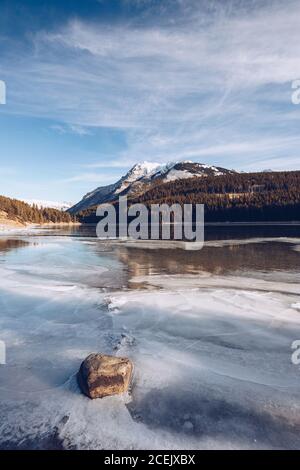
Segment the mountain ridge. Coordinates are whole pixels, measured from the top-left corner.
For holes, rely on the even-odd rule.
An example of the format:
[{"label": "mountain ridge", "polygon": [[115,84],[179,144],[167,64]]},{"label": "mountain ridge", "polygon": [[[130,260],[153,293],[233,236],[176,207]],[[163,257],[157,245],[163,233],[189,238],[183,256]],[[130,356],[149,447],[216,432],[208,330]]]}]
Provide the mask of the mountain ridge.
[{"label": "mountain ridge", "polygon": [[209,176],[218,176],[236,173],[234,170],[229,170],[224,168],[202,163],[197,163],[190,161],[177,161],[164,164],[144,161],[136,164],[122,177],[115,183],[108,185],[99,187],[88,193],[76,204],[67,210],[69,213],[74,214],[99,204],[115,201],[119,196],[126,195],[131,197],[135,197],[147,191],[157,184],[161,184],[176,180],[192,178],[201,178]]}]

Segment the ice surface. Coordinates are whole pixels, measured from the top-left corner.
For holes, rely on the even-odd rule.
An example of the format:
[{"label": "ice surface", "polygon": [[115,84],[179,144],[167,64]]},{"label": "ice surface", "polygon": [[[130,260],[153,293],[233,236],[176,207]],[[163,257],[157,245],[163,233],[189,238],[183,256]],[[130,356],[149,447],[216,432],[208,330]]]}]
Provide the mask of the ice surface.
[{"label": "ice surface", "polygon": [[293,245],[293,250],[300,251],[300,238],[276,237],[255,237],[243,239],[210,240],[185,242],[181,240],[151,240],[133,239],[129,238],[124,238],[110,239],[114,244],[123,245],[129,248],[132,247],[150,250],[167,249],[178,249],[195,251],[200,250],[204,247],[209,248],[216,248],[231,247],[245,245],[268,243],[287,243]]},{"label": "ice surface", "polygon": [[291,307],[295,309],[300,310],[300,302],[299,302],[292,304]]},{"label": "ice surface", "polygon": [[41,227],[37,225],[31,224],[28,225],[23,227],[16,227],[3,224],[0,224],[0,239],[4,236],[11,235],[15,234],[20,235],[36,234],[46,232],[47,229]]},{"label": "ice surface", "polygon": [[21,234],[20,233],[26,232],[31,229],[28,227],[16,227],[3,224],[0,224],[0,235],[4,234],[17,233]]},{"label": "ice surface", "polygon": [[[133,448],[182,449],[209,448],[300,448],[300,421],[299,370],[291,361],[291,343],[300,338],[299,283],[277,278],[262,279],[251,276],[218,275],[200,271],[196,274],[175,275],[159,272],[133,278],[129,290],[126,281],[127,265],[121,263],[119,254],[100,242],[47,236],[24,239],[24,245],[0,254],[0,338],[7,345],[7,365],[0,367],[0,448],[36,448],[129,449]],[[75,375],[82,360],[93,351],[129,356],[135,364],[134,382],[128,395],[92,401],[79,393]]]}]

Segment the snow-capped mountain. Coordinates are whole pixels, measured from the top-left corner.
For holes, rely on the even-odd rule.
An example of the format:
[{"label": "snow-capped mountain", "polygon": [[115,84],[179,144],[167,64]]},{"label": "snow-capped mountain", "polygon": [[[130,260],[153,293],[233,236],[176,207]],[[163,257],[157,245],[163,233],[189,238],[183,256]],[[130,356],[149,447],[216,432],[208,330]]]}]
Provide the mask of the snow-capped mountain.
[{"label": "snow-capped mountain", "polygon": [[62,211],[67,211],[72,205],[72,203],[66,202],[58,202],[41,200],[29,199],[28,200],[24,199],[23,201],[32,206],[34,205],[38,207],[39,209],[44,208],[51,208],[56,209]]},{"label": "snow-capped mountain", "polygon": [[96,188],[95,190],[85,195],[81,201],[69,209],[68,211],[73,214],[83,210],[105,202],[110,202],[115,200],[122,195],[135,196],[148,190],[155,184],[160,184],[179,179],[213,176],[217,176],[227,174],[234,173],[234,170],[229,170],[219,167],[212,166],[200,163],[196,163],[189,161],[183,161],[181,162],[173,162],[165,164],[161,164],[152,162],[144,162],[134,165],[129,172],[114,184]]}]

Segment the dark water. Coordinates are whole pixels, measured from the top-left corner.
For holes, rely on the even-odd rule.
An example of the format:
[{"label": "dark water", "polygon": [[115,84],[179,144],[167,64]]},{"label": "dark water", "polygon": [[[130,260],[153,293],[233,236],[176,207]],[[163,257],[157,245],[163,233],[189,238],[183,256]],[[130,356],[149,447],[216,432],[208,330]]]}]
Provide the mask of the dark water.
[{"label": "dark water", "polygon": [[[239,224],[227,223],[222,224],[205,224],[205,241],[212,240],[245,239],[256,237],[262,237],[266,238],[273,237],[300,237],[300,223],[288,223],[266,224],[262,223],[252,224],[243,223]],[[83,226],[66,227],[54,229],[44,229],[43,233],[45,236],[49,235],[53,236],[57,235],[61,236],[82,237],[96,237],[96,225],[81,225]]]}]

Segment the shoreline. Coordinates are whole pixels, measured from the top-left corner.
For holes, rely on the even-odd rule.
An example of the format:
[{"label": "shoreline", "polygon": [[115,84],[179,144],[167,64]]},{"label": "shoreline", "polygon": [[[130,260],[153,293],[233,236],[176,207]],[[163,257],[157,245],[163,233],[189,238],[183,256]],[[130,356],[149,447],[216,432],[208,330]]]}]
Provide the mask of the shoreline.
[{"label": "shoreline", "polygon": [[35,229],[45,228],[66,227],[80,226],[83,225],[79,222],[61,222],[57,223],[51,222],[41,224],[23,223],[9,219],[0,220],[0,234],[24,231],[29,231]]}]

